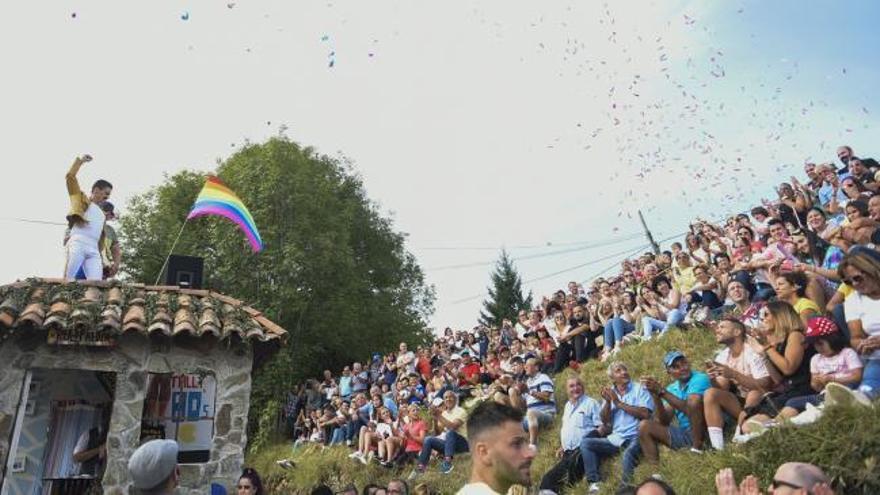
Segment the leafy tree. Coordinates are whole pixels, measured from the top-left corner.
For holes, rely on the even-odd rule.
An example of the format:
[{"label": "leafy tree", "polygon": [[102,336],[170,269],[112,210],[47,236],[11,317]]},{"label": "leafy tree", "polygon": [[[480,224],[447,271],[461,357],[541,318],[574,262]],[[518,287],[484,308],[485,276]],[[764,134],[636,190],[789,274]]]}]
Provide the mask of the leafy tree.
[{"label": "leafy tree", "polygon": [[[396,232],[390,219],[381,215],[376,205],[368,199],[361,180],[348,162],[317,154],[281,136],[260,144],[248,144],[217,167],[216,174],[244,201],[255,219],[266,248],[253,255],[243,234],[228,220],[215,217],[201,217],[188,223],[174,252],[205,258],[205,286],[248,302],[289,331],[288,343],[269,363],[257,363],[252,398],[251,427],[272,398],[283,397],[283,392],[304,378],[318,376],[323,368],[337,370],[355,360],[366,360],[370,352],[391,349],[401,341],[418,344],[427,340],[426,321],[433,309],[434,289],[426,285],[420,266],[404,246],[405,234]],[[121,222],[124,270],[130,278],[152,284],[206,177],[195,171],[183,171],[166,178],[163,183],[132,199]]]},{"label": "leafy tree", "polygon": [[500,326],[504,318],[515,322],[518,311],[531,309],[532,303],[532,294],[530,290],[527,298],[523,296],[521,278],[505,249],[501,251],[501,255],[491,276],[492,286],[488,288],[489,298],[483,302],[484,309],[480,313],[479,323],[489,326]]}]

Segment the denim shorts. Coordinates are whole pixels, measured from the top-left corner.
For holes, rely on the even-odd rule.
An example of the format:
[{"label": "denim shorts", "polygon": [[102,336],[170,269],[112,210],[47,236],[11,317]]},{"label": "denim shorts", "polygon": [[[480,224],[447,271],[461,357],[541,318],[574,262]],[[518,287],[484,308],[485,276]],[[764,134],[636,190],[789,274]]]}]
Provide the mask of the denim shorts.
[{"label": "denim shorts", "polygon": [[674,425],[670,425],[668,428],[670,444],[671,448],[674,450],[680,449],[686,447],[691,447],[693,443],[690,430],[686,430]]},{"label": "denim shorts", "polygon": [[[534,411],[538,421],[538,428],[542,430],[547,428],[552,425],[555,418],[552,414],[546,412]],[[528,419],[527,415],[523,419],[522,424],[525,431],[528,431]]]}]

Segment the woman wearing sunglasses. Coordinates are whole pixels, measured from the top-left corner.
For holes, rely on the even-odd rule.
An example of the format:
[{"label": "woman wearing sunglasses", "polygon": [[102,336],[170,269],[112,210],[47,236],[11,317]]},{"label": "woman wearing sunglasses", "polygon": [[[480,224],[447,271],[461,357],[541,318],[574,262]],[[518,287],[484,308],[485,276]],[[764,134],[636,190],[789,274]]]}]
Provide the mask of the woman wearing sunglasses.
[{"label": "woman wearing sunglasses", "polygon": [[763,397],[757,405],[746,408],[740,418],[743,433],[753,433],[761,431],[772,418],[776,417],[789,399],[811,394],[809,361],[816,350],[805,345],[804,324],[792,305],[785,301],[776,300],[768,303],[761,311],[761,328],[751,333],[747,343],[758,354],[766,357],[770,375],[775,385],[773,391]]},{"label": "woman wearing sunglasses", "polygon": [[872,399],[880,397],[880,253],[864,247],[858,247],[848,254],[839,265],[838,271],[843,281],[854,289],[854,293],[845,300],[844,306],[845,318],[850,334],[850,344],[860,355],[864,364],[863,376],[859,390]]}]

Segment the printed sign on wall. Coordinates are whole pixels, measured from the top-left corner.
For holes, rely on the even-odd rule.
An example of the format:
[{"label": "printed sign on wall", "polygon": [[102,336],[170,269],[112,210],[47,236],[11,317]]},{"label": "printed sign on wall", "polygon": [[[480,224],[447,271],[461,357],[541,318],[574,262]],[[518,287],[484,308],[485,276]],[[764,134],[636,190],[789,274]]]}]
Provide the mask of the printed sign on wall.
[{"label": "printed sign on wall", "polygon": [[178,462],[183,463],[207,462],[210,457],[210,451],[213,439],[216,380],[212,375],[180,374],[148,374],[147,391],[142,422],[141,437],[142,442],[154,438],[175,439],[180,447]]}]

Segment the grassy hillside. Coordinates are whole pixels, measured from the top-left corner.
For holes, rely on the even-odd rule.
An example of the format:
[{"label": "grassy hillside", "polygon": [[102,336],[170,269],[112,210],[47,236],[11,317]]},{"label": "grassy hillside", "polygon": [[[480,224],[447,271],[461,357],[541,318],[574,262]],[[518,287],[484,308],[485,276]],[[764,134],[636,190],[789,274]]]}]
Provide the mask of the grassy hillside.
[{"label": "grassy hillside", "polygon": [[[763,482],[769,482],[776,467],[783,462],[797,460],[821,465],[845,487],[845,493],[880,493],[880,423],[877,411],[863,408],[834,408],[817,423],[807,428],[782,428],[772,431],[742,447],[733,445],[721,452],[712,452],[701,455],[682,452],[662,451],[659,472],[681,493],[714,493],[714,475],[721,467],[732,467],[738,478],[750,473],[758,474]],[[386,482],[396,476],[405,476],[409,471],[393,472],[375,464],[364,466],[348,458],[349,449],[339,447],[301,451],[293,457],[297,464],[293,470],[284,470],[275,465],[275,460],[290,456],[290,444],[278,444],[249,456],[248,463],[263,475],[271,493],[307,493],[312,486],[323,482],[338,490],[351,482],[359,488],[370,482]],[[679,349],[687,354],[696,368],[718,348],[710,332],[696,330],[688,332],[673,331],[663,338],[645,344],[624,348],[618,359],[628,364],[633,379],[650,374],[665,382],[665,372],[661,363],[662,356],[670,349]],[[419,480],[443,494],[454,493],[467,482],[470,466],[469,456],[456,456],[454,473],[444,476],[431,469]],[[555,461],[553,454],[559,444],[557,425],[542,436],[532,472],[536,484]],[[598,390],[608,383],[605,366],[597,362],[588,362],[580,370],[588,395],[598,398]],[[605,493],[612,493],[619,479],[620,465],[616,460],[602,465],[607,477]],[[569,372],[556,376],[558,404],[565,400],[562,385]],[[642,465],[637,472],[636,479],[641,479],[654,472]],[[582,481],[570,493],[584,493],[587,485]]]}]

